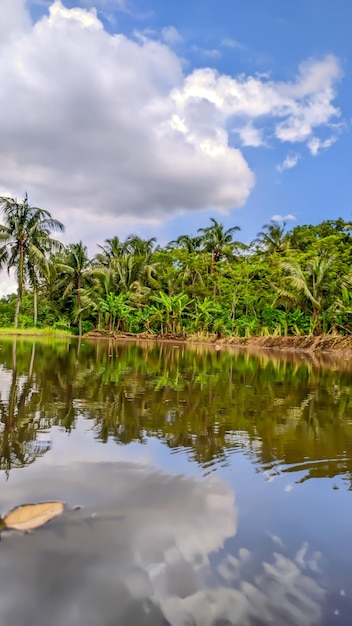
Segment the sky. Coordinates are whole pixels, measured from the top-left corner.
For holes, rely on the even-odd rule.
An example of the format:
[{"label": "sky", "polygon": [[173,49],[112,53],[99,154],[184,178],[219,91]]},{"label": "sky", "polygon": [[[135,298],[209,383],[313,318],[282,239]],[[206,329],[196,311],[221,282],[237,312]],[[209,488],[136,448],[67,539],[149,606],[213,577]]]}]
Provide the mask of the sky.
[{"label": "sky", "polygon": [[352,44],[351,40],[352,2],[348,0],[84,0],[0,0],[0,194],[22,198],[27,191],[30,204],[47,209],[67,226],[63,242],[85,241],[92,255],[97,251],[96,244],[116,235],[123,239],[131,233],[166,243],[181,234],[196,234],[198,228],[208,226],[211,215],[228,227],[240,225],[242,242],[250,242],[266,222],[285,219],[289,228],[302,223],[318,223],[324,219],[351,218]]}]

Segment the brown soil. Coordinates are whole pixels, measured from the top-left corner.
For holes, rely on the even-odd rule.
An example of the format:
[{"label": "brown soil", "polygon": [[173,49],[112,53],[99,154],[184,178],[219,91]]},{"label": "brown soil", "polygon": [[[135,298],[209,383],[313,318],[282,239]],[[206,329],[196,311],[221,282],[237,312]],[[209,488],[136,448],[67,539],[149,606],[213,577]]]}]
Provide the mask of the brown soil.
[{"label": "brown soil", "polygon": [[252,347],[286,351],[321,352],[337,352],[352,356],[352,336],[345,337],[340,335],[298,336],[287,337],[277,336],[249,337],[230,337],[220,338],[215,335],[188,335],[184,333],[172,333],[161,335],[155,335],[148,333],[135,334],[115,331],[113,332],[97,329],[87,334],[86,337],[91,338],[107,338],[119,340],[127,339],[160,341],[165,342],[200,343],[213,344],[217,347],[224,346]]}]

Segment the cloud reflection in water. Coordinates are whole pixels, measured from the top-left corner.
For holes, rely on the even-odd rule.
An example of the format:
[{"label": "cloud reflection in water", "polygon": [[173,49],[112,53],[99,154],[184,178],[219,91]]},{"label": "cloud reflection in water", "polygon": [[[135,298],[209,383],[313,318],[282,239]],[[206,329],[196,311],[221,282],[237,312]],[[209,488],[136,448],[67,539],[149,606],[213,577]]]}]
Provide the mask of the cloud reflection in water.
[{"label": "cloud reflection in water", "polygon": [[[45,480],[55,494],[64,495],[73,506],[75,497],[84,505],[78,512],[68,507],[62,518],[30,535],[4,534],[0,550],[0,605],[2,618],[1,626],[35,624],[39,626],[106,626],[113,624],[195,626],[213,626],[217,624],[240,624],[244,626],[273,623],[277,626],[295,625],[308,626],[318,623],[325,594],[317,581],[317,555],[310,555],[308,546],[304,546],[293,561],[284,555],[278,540],[268,562],[259,563],[255,553],[237,545],[237,555],[230,553],[226,540],[237,535],[238,520],[233,491],[219,479],[198,480],[181,476],[171,476],[149,467],[131,463],[81,463],[71,467],[49,468]],[[17,494],[24,501],[40,499],[44,484],[32,484],[29,493],[24,482]]]}]

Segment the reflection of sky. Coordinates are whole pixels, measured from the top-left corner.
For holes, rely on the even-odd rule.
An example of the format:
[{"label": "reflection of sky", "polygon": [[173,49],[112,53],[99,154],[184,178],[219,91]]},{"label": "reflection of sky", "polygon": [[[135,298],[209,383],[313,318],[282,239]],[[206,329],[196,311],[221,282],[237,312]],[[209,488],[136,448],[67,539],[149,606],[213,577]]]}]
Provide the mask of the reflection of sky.
[{"label": "reflection of sky", "polygon": [[5,398],[5,394],[7,394],[10,388],[11,383],[12,375],[10,371],[4,369],[3,366],[0,366],[0,395]]},{"label": "reflection of sky", "polygon": [[[199,479],[167,473],[147,463],[108,460],[101,448],[97,447],[105,459],[90,458],[91,446],[83,446],[75,461],[66,462],[75,451],[72,441],[62,453],[66,460],[60,464],[58,455],[53,464],[47,461],[61,451],[57,446],[35,465],[15,474],[11,490],[13,502],[38,501],[52,497],[65,499],[68,505],[62,517],[30,535],[4,534],[1,548],[0,573],[0,608],[6,624],[46,626],[96,626],[106,624],[156,624],[213,626],[219,620],[228,620],[228,624],[255,625],[261,615],[278,626],[293,625],[309,626],[315,624],[321,613],[324,593],[318,583],[319,557],[307,546],[297,555],[290,558],[284,554],[279,540],[275,539],[260,557],[238,543],[238,515],[233,489],[217,477]],[[82,510],[72,510],[74,504],[82,504]],[[228,541],[235,542],[234,549],[228,550]],[[108,447],[106,451],[108,458],[113,450]]]},{"label": "reflection of sky", "polygon": [[[63,499],[69,504],[65,515],[54,523],[30,536],[4,535],[0,548],[0,615],[7,619],[1,626],[28,624],[62,626],[114,624],[163,625],[162,615],[174,626],[189,624],[217,626],[216,619],[228,620],[228,624],[253,625],[261,615],[265,624],[310,626],[319,622],[326,600],[321,587],[323,577],[331,597],[326,614],[338,626],[350,624],[340,606],[344,601],[352,603],[351,566],[346,541],[350,536],[350,493],[345,490],[335,491],[332,486],[341,487],[341,478],[313,480],[299,485],[305,473],[299,470],[284,474],[278,465],[266,475],[246,446],[246,434],[235,432],[229,435],[243,446],[228,450],[228,455],[206,468],[191,460],[192,450],[182,447],[170,450],[163,441],[150,437],[143,443],[117,444],[111,437],[105,445],[96,439],[92,421],[79,418],[71,434],[57,427],[38,434],[38,440],[50,440],[53,448],[31,466],[11,471],[8,481],[1,476],[1,514],[24,502]],[[71,511],[75,504],[83,505],[82,511]],[[11,380],[5,372],[4,386]],[[327,562],[330,575],[326,579]]]},{"label": "reflection of sky", "polygon": [[[12,371],[4,368],[4,366],[0,366],[0,397],[5,403],[8,399],[8,395],[10,391],[13,377]],[[19,390],[21,387],[27,380],[27,376],[23,375],[21,376],[17,376],[17,383]]]}]

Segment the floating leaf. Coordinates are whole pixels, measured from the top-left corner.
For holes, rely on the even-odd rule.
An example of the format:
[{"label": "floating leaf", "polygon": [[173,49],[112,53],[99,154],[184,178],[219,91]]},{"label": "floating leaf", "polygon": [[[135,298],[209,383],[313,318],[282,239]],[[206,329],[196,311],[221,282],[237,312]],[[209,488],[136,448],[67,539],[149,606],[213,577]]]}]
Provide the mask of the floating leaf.
[{"label": "floating leaf", "polygon": [[6,528],[21,531],[28,531],[42,526],[62,513],[64,509],[64,503],[60,501],[55,501],[53,502],[46,502],[35,504],[28,504],[17,507],[8,513],[3,520]]}]

